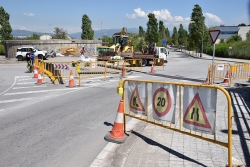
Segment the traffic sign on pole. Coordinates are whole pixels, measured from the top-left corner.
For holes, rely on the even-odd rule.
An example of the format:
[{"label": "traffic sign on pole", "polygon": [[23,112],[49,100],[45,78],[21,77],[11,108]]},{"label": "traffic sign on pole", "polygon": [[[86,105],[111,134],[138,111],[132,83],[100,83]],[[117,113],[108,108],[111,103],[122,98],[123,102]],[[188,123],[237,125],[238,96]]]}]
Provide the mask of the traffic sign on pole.
[{"label": "traffic sign on pole", "polygon": [[215,43],[220,33],[220,30],[210,30],[209,33],[211,40],[213,44]]}]

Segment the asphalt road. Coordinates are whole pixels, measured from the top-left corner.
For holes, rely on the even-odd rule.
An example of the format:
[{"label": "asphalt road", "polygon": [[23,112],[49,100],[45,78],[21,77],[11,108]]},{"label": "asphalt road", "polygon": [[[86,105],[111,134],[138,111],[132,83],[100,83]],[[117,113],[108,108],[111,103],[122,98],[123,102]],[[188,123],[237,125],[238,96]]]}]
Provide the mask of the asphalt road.
[{"label": "asphalt road", "polygon": [[[107,81],[103,81],[99,79],[93,79],[92,84],[86,84],[82,87],[68,88],[64,85],[54,85],[49,82],[41,85],[36,85],[36,79],[31,77],[34,75],[26,72],[25,62],[14,64],[0,64],[0,129],[0,166],[30,166],[63,167],[61,166],[87,167],[91,164],[107,143],[103,138],[112,128],[121,96],[116,93],[116,89],[118,80],[118,76],[114,76]],[[155,74],[148,74],[151,67],[143,67],[144,73],[133,73],[127,76],[132,76],[132,78],[154,80],[182,82],[194,82],[202,83],[206,79],[208,64],[211,64],[211,59],[196,59],[179,52],[171,51],[168,63],[165,64],[164,70],[161,68],[155,68]]]}]

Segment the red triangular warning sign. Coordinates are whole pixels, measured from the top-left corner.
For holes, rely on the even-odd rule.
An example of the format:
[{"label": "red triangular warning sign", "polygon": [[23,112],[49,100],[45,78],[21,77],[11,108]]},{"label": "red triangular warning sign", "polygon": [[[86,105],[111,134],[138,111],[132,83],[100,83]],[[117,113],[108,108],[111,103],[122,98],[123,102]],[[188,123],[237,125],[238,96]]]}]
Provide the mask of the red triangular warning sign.
[{"label": "red triangular warning sign", "polygon": [[200,127],[207,128],[211,129],[211,126],[208,120],[203,106],[199,95],[197,92],[196,94],[191,102],[187,108],[187,111],[186,109],[185,113],[183,120],[185,123],[194,125]]},{"label": "red triangular warning sign", "polygon": [[132,93],[132,95],[130,99],[130,108],[134,109],[138,111],[145,111],[145,109],[141,101],[140,96],[138,90],[138,88],[137,85]]},{"label": "red triangular warning sign", "polygon": [[215,43],[220,33],[220,30],[210,30],[209,33],[211,40],[213,44]]}]

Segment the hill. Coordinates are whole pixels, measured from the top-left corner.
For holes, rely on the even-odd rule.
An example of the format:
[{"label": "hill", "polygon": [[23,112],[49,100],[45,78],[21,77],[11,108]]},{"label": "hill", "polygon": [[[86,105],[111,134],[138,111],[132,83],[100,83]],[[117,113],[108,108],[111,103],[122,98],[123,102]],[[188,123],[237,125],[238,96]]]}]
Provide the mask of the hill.
[{"label": "hill", "polygon": [[[119,32],[122,30],[120,29],[103,29],[101,30],[95,30],[94,33],[94,37],[96,38],[100,38],[105,35],[109,36],[110,37],[115,33]],[[24,30],[12,30],[12,35],[15,36],[30,36],[34,33],[36,33],[38,35],[43,35],[46,33],[40,32],[35,32]],[[73,39],[81,38],[81,32],[75,32],[77,33],[73,33],[67,34]],[[127,31],[128,33],[132,33],[133,32],[138,33],[139,31],[139,29],[135,28],[128,28]],[[51,33],[47,33],[47,34],[52,36],[55,34]]]}]

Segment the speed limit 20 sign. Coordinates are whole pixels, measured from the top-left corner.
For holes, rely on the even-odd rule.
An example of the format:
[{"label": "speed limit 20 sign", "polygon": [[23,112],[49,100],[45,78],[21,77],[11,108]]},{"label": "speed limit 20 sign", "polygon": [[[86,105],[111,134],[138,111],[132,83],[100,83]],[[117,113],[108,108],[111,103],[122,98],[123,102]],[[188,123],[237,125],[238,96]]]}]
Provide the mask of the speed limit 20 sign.
[{"label": "speed limit 20 sign", "polygon": [[153,84],[152,91],[152,95],[153,95],[152,99],[153,115],[154,119],[161,121],[166,121],[174,123],[174,116],[175,106],[177,87],[174,85],[164,84]]}]

